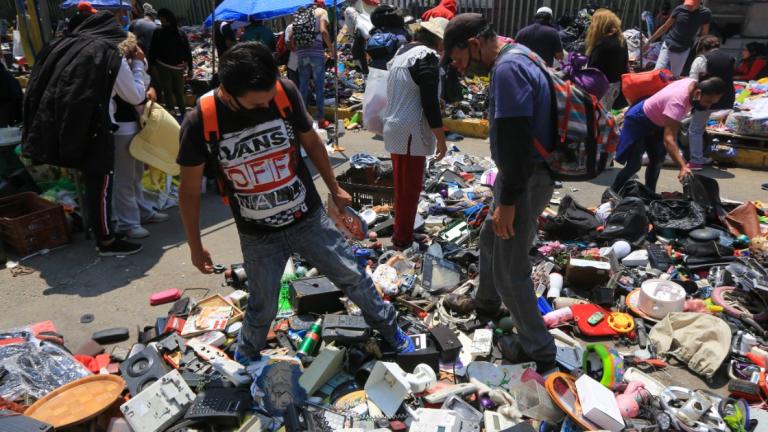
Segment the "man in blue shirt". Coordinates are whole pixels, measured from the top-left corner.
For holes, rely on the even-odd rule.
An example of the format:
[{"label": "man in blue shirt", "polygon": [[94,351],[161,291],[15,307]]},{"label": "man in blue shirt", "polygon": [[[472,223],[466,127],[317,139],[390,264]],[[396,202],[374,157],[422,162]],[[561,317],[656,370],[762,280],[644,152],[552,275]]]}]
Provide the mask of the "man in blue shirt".
[{"label": "man in blue shirt", "polygon": [[519,337],[502,348],[506,358],[512,362],[535,361],[539,372],[546,373],[556,368],[554,341],[543,322],[537,306],[528,254],[536,234],[538,217],[547,205],[553,193],[554,185],[545,163],[536,151],[535,141],[545,148],[551,148],[552,132],[551,95],[548,77],[527,55],[534,55],[524,46],[500,40],[490,24],[482,15],[469,13],[456,16],[446,28],[444,42],[445,54],[453,59],[453,64],[460,73],[467,75],[484,75],[490,72],[489,107],[491,153],[499,171],[494,185],[495,207],[491,217],[486,219],[480,234],[480,283],[475,298],[477,316],[496,320],[505,313],[502,303],[508,308],[515,323]]}]

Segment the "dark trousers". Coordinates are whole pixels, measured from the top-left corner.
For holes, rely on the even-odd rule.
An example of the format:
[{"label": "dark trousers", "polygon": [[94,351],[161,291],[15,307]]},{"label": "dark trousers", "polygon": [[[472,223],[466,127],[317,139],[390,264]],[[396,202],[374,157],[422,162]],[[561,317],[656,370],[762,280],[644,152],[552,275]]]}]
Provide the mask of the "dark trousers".
[{"label": "dark trousers", "polygon": [[156,65],[157,75],[162,92],[162,101],[169,110],[178,107],[183,115],[185,114],[184,87],[184,71],[166,67],[161,65]]},{"label": "dark trousers", "polygon": [[392,238],[393,245],[400,247],[409,247],[413,241],[414,226],[420,195],[424,181],[424,176],[426,156],[391,154],[394,174],[394,205],[395,213],[394,232]]},{"label": "dark trousers", "polygon": [[613,191],[618,192],[629,179],[641,169],[642,165],[643,154],[648,152],[649,161],[645,173],[645,186],[654,191],[656,190],[657,183],[666,155],[666,151],[659,152],[657,142],[662,137],[656,137],[652,136],[647,138],[642,142],[636,143],[631,149],[627,150],[626,164],[617,175],[612,186]]},{"label": "dark trousers", "polygon": [[539,166],[534,171],[529,180],[527,188],[515,203],[514,236],[505,240],[497,236],[493,230],[491,212],[485,220],[480,233],[480,278],[475,300],[476,308],[491,311],[497,310],[503,302],[510,312],[525,353],[536,362],[545,363],[555,362],[556,347],[552,336],[547,329],[539,311],[533,282],[531,276],[532,267],[529,258],[529,252],[535,240],[539,217],[548,204],[554,191],[553,179],[545,168]]},{"label": "dark trousers", "polygon": [[83,207],[82,211],[86,214],[89,224],[95,235],[97,242],[102,242],[111,240],[114,234],[112,226],[112,201],[113,173],[103,174],[104,173],[97,174],[82,172],[82,178],[86,190],[85,193]]}]

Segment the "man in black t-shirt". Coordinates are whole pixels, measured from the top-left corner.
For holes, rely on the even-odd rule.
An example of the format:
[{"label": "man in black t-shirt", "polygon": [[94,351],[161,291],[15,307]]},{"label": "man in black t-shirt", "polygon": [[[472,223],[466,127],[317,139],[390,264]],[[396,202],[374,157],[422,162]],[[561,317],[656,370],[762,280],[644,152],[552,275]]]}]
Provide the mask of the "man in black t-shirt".
[{"label": "man in black t-shirt", "polygon": [[224,54],[228,50],[237,43],[235,31],[232,26],[232,22],[228,21],[216,21],[214,24],[214,39],[217,55],[221,58]]},{"label": "man in black t-shirt", "polygon": [[551,67],[555,59],[561,60],[564,57],[562,43],[558,31],[552,26],[553,14],[552,10],[548,7],[540,7],[534,17],[534,23],[521,29],[517,34],[515,38],[516,42],[524,45],[536,53]]},{"label": "man in black t-shirt", "polygon": [[[299,254],[326,276],[359,306],[368,324],[375,329],[399,352],[413,351],[413,341],[396,325],[396,312],[391,304],[384,303],[364,269],[358,267],[351,250],[322,207],[321,201],[305,162],[300,155],[303,148],[328,187],[334,205],[342,209],[351,202],[351,196],[338,185],[323,142],[312,127],[312,121],[294,84],[288,80],[279,78],[277,64],[270,51],[260,43],[241,43],[230,49],[222,58],[219,70],[220,87],[214,91],[217,134],[203,134],[211,129],[211,115],[201,113],[201,104],[188,114],[181,127],[181,145],[178,158],[181,169],[179,204],[191,252],[192,263],[203,273],[213,272],[212,256],[202,245],[199,226],[200,188],[205,162],[212,162],[225,186],[227,197],[237,225],[250,294],[235,360],[245,363],[258,359],[277,311],[281,278],[286,262],[294,252]],[[282,113],[275,101],[281,99],[276,84],[278,79],[290,104],[287,115]]]}]

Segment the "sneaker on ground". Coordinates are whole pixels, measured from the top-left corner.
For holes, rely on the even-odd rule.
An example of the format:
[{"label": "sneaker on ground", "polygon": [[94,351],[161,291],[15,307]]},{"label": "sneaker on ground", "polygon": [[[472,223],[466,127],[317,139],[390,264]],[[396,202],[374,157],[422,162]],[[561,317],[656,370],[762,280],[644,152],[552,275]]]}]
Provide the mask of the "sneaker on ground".
[{"label": "sneaker on ground", "polygon": [[403,330],[398,327],[396,334],[395,333],[396,351],[399,353],[409,353],[415,351],[415,346],[412,340]]},{"label": "sneaker on ground", "polygon": [[99,255],[104,257],[113,256],[125,256],[135,254],[142,250],[142,245],[119,239],[116,239],[108,245],[98,245]]},{"label": "sneaker on ground", "polygon": [[257,362],[261,359],[260,355],[255,357],[249,356],[241,352],[239,348],[236,348],[234,355],[234,360],[244,366],[248,366],[249,364]]},{"label": "sneaker on ground", "polygon": [[126,231],[120,232],[126,237],[132,239],[141,239],[146,238],[150,236],[150,232],[146,229],[140,226],[139,227],[133,228]]},{"label": "sneaker on ground", "polygon": [[142,223],[146,224],[157,223],[165,222],[165,221],[169,220],[169,215],[165,213],[157,212],[150,217],[142,221]]},{"label": "sneaker on ground", "polygon": [[504,305],[494,310],[488,310],[478,307],[477,306],[475,310],[477,317],[478,321],[485,323],[492,322],[496,323],[503,318],[509,316],[509,312]]},{"label": "sneaker on ground", "polygon": [[702,170],[704,166],[701,164],[699,163],[689,162],[688,161],[687,166],[691,171],[700,171]]},{"label": "sneaker on ground", "polygon": [[763,190],[767,190],[768,192],[768,183],[763,183],[765,184],[761,184],[763,185],[761,186]]}]

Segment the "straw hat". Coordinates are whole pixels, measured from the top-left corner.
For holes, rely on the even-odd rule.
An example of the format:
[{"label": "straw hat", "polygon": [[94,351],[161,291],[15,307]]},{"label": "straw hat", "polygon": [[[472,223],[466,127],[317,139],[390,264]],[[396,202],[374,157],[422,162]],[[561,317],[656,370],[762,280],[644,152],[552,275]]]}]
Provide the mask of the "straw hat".
[{"label": "straw hat", "polygon": [[158,104],[150,102],[146,107],[140,121],[143,125],[143,129],[132,139],[129,149],[130,153],[134,158],[161,170],[171,175],[176,175],[180,174],[180,168],[176,161],[176,157],[178,153],[180,144],[179,139],[180,127],[176,119]]},{"label": "straw hat", "polygon": [[421,27],[443,40],[444,36],[445,30],[450,20],[440,17],[435,17],[426,22],[422,22]]}]

